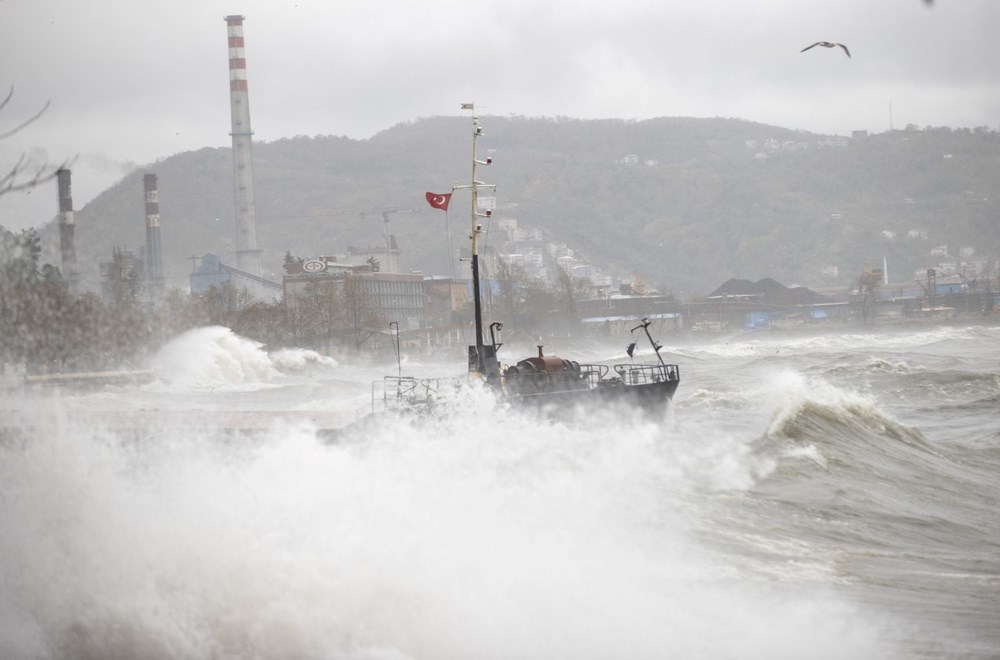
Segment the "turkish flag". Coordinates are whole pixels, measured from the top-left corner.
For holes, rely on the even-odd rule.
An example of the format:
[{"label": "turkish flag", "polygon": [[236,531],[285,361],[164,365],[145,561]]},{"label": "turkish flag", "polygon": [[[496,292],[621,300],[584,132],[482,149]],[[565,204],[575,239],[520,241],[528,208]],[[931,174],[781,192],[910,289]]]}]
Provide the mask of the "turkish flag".
[{"label": "turkish flag", "polygon": [[431,207],[447,211],[452,194],[451,193],[443,194],[439,194],[428,192],[425,195],[427,201]]}]

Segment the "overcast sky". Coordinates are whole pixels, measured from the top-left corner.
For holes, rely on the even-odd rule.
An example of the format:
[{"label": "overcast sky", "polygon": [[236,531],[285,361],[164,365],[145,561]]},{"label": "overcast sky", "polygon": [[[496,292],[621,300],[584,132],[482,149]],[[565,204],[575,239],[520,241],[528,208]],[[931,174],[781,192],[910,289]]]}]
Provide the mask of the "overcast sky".
[{"label": "overcast sky", "polygon": [[[1000,58],[996,45],[1000,16],[1000,0],[721,0],[359,0],[0,0],[0,92],[14,85],[14,98],[0,114],[0,134],[36,112],[51,98],[51,107],[34,125],[0,143],[0,165],[7,170],[22,152],[38,163],[74,158],[74,205],[79,208],[133,167],[184,151],[230,145],[226,14],[244,15],[252,129],[258,142],[299,135],[344,135],[361,140],[396,124],[431,116],[460,115],[459,103],[473,101],[480,115],[593,118],[734,117],[814,132],[847,135],[856,128],[879,132],[908,125],[1000,128]],[[0,223],[12,229],[42,224],[57,212],[55,191],[47,188],[0,198]],[[838,48],[800,50],[820,39],[847,44],[852,58]]]}]

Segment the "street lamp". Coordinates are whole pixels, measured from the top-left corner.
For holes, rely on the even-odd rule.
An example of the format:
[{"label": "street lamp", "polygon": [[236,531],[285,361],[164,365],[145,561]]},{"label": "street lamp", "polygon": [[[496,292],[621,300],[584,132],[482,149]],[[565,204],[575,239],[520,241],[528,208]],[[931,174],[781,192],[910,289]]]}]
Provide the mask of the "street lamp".
[{"label": "street lamp", "polygon": [[390,328],[395,327],[395,350],[397,361],[398,376],[401,380],[401,363],[400,354],[399,331],[399,327],[398,322],[394,321],[389,323]]}]

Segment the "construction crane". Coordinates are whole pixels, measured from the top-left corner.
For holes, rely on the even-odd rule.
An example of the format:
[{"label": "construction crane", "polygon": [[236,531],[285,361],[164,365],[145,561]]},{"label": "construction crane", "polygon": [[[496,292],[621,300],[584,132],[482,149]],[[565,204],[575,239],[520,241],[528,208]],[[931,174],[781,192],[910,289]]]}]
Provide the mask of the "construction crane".
[{"label": "construction crane", "polygon": [[394,273],[399,272],[398,265],[398,249],[394,250],[392,245],[393,241],[390,224],[390,215],[394,214],[409,213],[414,213],[418,211],[411,209],[394,209],[386,209],[381,212],[384,224],[384,234],[386,257],[388,261],[389,271]]},{"label": "construction crane", "polygon": [[866,263],[863,272],[859,278],[858,285],[859,293],[866,295],[874,294],[883,281],[884,274],[883,270],[874,268],[868,263]]},{"label": "construction crane", "polygon": [[927,300],[928,309],[931,315],[934,313],[935,301],[937,290],[937,273],[935,269],[929,268],[926,272],[926,285],[919,280],[915,280],[917,284],[921,287]]},{"label": "construction crane", "polygon": [[855,307],[859,311],[862,322],[869,321],[875,303],[877,299],[877,292],[879,287],[882,283],[884,276],[884,270],[874,268],[866,262],[863,273],[859,277],[858,282],[857,295],[854,302]]}]

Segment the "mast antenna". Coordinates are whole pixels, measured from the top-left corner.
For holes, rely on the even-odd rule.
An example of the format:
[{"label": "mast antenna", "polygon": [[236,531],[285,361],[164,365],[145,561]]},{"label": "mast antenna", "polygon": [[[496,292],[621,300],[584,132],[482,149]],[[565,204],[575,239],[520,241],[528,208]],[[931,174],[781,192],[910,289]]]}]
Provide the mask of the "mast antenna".
[{"label": "mast antenna", "polygon": [[[479,222],[480,217],[490,218],[493,210],[488,209],[481,213],[478,207],[478,192],[480,187],[495,187],[477,180],[477,166],[492,164],[492,158],[479,159],[477,153],[477,139],[484,134],[478,117],[474,112],[474,103],[461,103],[461,109],[473,111],[472,120],[472,155],[471,180],[469,185],[471,201],[471,261],[475,318],[475,367],[477,372],[481,374],[485,373],[483,327],[481,297],[479,257],[478,251],[479,235],[482,231],[482,226]],[[456,186],[452,189],[462,188],[467,186]],[[470,368],[473,361],[470,357]]]}]

